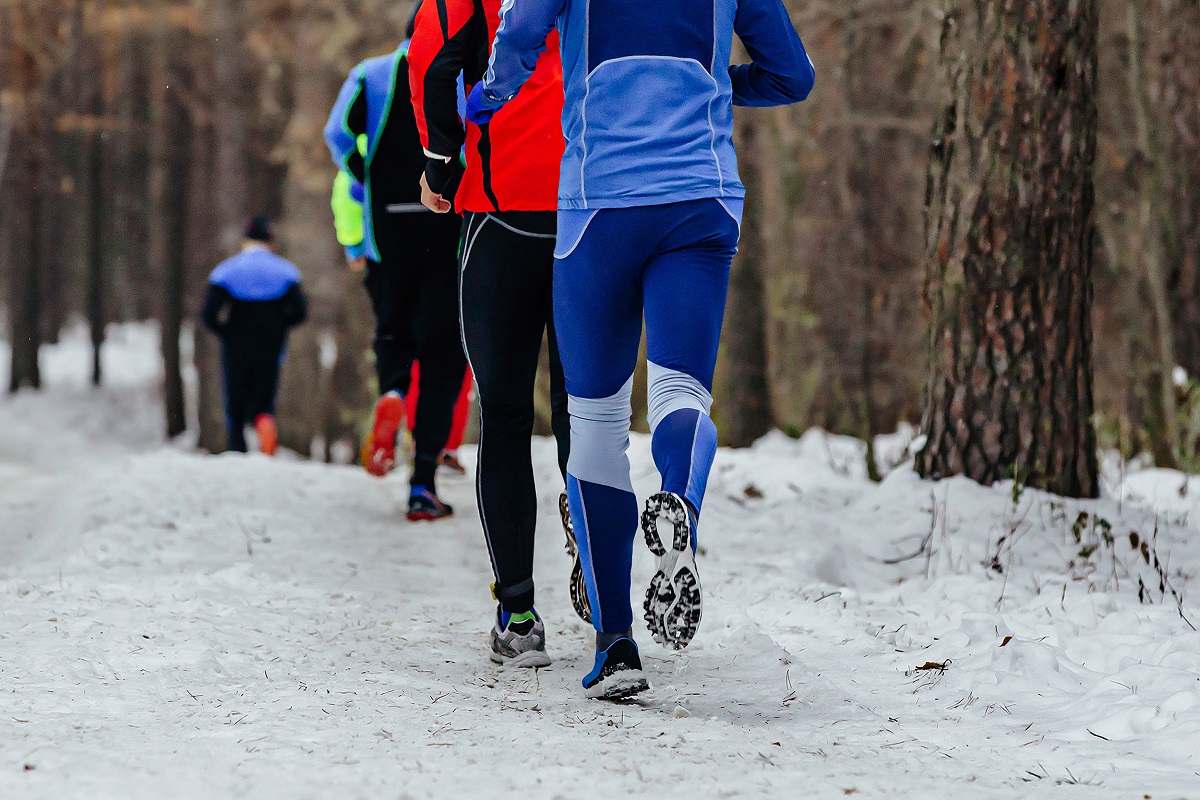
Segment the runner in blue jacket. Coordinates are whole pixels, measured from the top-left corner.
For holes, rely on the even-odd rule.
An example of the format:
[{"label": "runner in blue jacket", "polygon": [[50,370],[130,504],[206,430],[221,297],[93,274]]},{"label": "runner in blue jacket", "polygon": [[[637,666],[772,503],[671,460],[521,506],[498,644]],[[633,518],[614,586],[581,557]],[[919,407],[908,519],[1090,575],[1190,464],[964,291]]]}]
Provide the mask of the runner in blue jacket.
[{"label": "runner in blue jacket", "polygon": [[[655,639],[679,650],[692,640],[701,617],[701,592],[695,561],[698,523],[718,435],[710,416],[712,386],[732,258],[736,252],[745,190],[739,179],[733,141],[733,106],[776,106],[805,100],[814,85],[814,68],[781,0],[658,0],[650,15],[643,0],[506,0],[487,74],[468,99],[468,117],[480,124],[519,92],[553,28],[560,32],[566,96],[563,123],[567,144],[561,171],[559,229],[554,284],[554,312],[570,400],[572,437],[568,490],[597,636],[596,665],[583,682],[589,697],[623,699],[649,688],[632,635],[630,575],[639,511],[631,483],[627,453],[633,377],[644,318],[649,358],[649,412],[655,461],[662,476],[662,491],[649,499],[639,523],[658,566],[645,600],[645,616]],[[742,40],[753,62],[730,67],[733,34]]]}]

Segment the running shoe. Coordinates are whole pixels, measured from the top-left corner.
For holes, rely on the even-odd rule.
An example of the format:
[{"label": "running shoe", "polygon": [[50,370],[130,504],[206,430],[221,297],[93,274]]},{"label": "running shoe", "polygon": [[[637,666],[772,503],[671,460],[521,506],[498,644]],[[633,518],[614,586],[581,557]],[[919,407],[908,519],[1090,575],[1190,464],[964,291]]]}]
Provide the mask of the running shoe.
[{"label": "running shoe", "polygon": [[397,438],[404,421],[405,407],[403,398],[397,394],[390,392],[380,398],[375,408],[373,428],[362,448],[365,455],[363,459],[364,466],[368,473],[377,477],[384,477],[396,468],[396,448]]},{"label": "running shoe", "polygon": [[573,560],[573,566],[570,582],[570,596],[573,607],[578,616],[586,623],[592,623],[590,604],[579,554],[576,536],[570,511],[567,492],[565,491],[560,495],[559,504],[560,517],[567,542],[566,547],[567,552]]},{"label": "running shoe", "polygon": [[681,650],[694,638],[702,616],[702,595],[695,557],[695,520],[683,497],[670,493],[659,493],[650,498],[641,517],[641,526],[648,547],[657,558],[657,568],[648,590],[644,608],[646,621],[655,640],[670,649]]},{"label": "running shoe", "polygon": [[453,507],[439,499],[434,492],[427,487],[415,486],[411,490],[408,506],[407,519],[411,521],[434,521],[450,517],[454,514]]},{"label": "running shoe", "polygon": [[498,608],[496,623],[491,634],[491,660],[497,664],[525,668],[537,668],[549,666],[551,661],[545,650],[545,629],[544,624],[535,610],[518,614],[511,614]]},{"label": "running shoe", "polygon": [[582,681],[588,698],[614,701],[629,699],[649,689],[649,684],[642,667],[636,642],[629,638],[621,638],[604,650],[597,650],[594,670]]},{"label": "running shoe", "polygon": [[466,475],[466,470],[459,460],[457,451],[443,450],[439,456],[438,461],[438,467],[454,474],[461,476]]},{"label": "running shoe", "polygon": [[260,452],[268,456],[273,456],[277,453],[279,435],[275,419],[272,415],[264,413],[259,415],[255,421],[255,428],[258,439]]}]

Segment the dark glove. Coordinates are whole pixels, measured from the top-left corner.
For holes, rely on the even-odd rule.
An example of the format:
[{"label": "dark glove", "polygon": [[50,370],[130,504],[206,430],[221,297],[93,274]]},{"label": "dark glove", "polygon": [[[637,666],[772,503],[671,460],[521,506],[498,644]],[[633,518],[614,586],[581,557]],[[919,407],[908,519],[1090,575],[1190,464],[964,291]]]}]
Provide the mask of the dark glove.
[{"label": "dark glove", "polygon": [[463,175],[464,169],[458,158],[454,158],[447,162],[439,158],[429,158],[425,170],[425,177],[431,191],[447,200],[452,202]]}]

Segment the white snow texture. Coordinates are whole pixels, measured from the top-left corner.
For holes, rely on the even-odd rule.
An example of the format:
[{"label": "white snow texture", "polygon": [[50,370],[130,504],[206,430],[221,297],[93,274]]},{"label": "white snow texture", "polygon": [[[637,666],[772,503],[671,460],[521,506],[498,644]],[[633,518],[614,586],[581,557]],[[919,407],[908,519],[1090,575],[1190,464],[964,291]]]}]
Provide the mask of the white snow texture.
[{"label": "white snow texture", "polygon": [[[259,457],[198,456],[183,443],[161,444],[156,332],[150,327],[122,326],[106,346],[107,386],[89,389],[87,342],[78,332],[44,353],[47,389],[0,400],[0,798],[273,798],[974,797],[1200,798],[1200,661],[1199,606],[1187,596],[1200,561],[1200,483],[1175,472],[1109,470],[1106,499],[1088,504],[957,480],[925,484],[903,462],[878,486],[865,478],[863,443],[813,430],[797,441],[773,433],[750,450],[719,452],[701,531],[705,617],[695,644],[681,655],[667,652],[636,627],[653,690],[635,705],[587,701],[578,683],[593,661],[591,633],[572,613],[556,503],[561,488],[551,441],[534,440],[540,502],[537,577],[553,667],[539,671],[501,670],[487,660],[491,577],[469,479],[441,479],[457,518],[433,525],[404,522],[405,474],[377,482],[358,469]],[[643,498],[658,487],[646,437],[634,437],[634,486]],[[639,543],[633,600],[638,609],[653,561]],[[889,462],[903,460],[904,432],[878,443]]]}]

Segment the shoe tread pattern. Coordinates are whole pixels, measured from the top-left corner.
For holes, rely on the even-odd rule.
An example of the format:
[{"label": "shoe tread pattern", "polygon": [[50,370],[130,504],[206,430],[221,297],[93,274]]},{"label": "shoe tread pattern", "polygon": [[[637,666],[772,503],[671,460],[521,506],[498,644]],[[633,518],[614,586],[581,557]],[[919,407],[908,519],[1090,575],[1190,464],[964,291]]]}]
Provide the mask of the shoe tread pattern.
[{"label": "shoe tread pattern", "polygon": [[[691,523],[687,507],[681,498],[671,493],[660,493],[650,498],[641,517],[641,525],[648,548],[658,559],[658,568],[650,584],[644,605],[645,619],[655,640],[669,649],[682,650],[688,646],[697,632],[702,615],[702,597],[699,579],[691,546]],[[669,550],[659,530],[660,520],[666,520],[672,527]]]},{"label": "shoe tread pattern", "polygon": [[571,518],[567,493],[563,492],[560,496],[559,503],[559,512],[566,539],[566,551],[573,560],[573,565],[570,582],[570,597],[573,608],[583,622],[591,625],[592,619],[589,598],[587,592],[583,569],[581,564],[573,522]]}]

